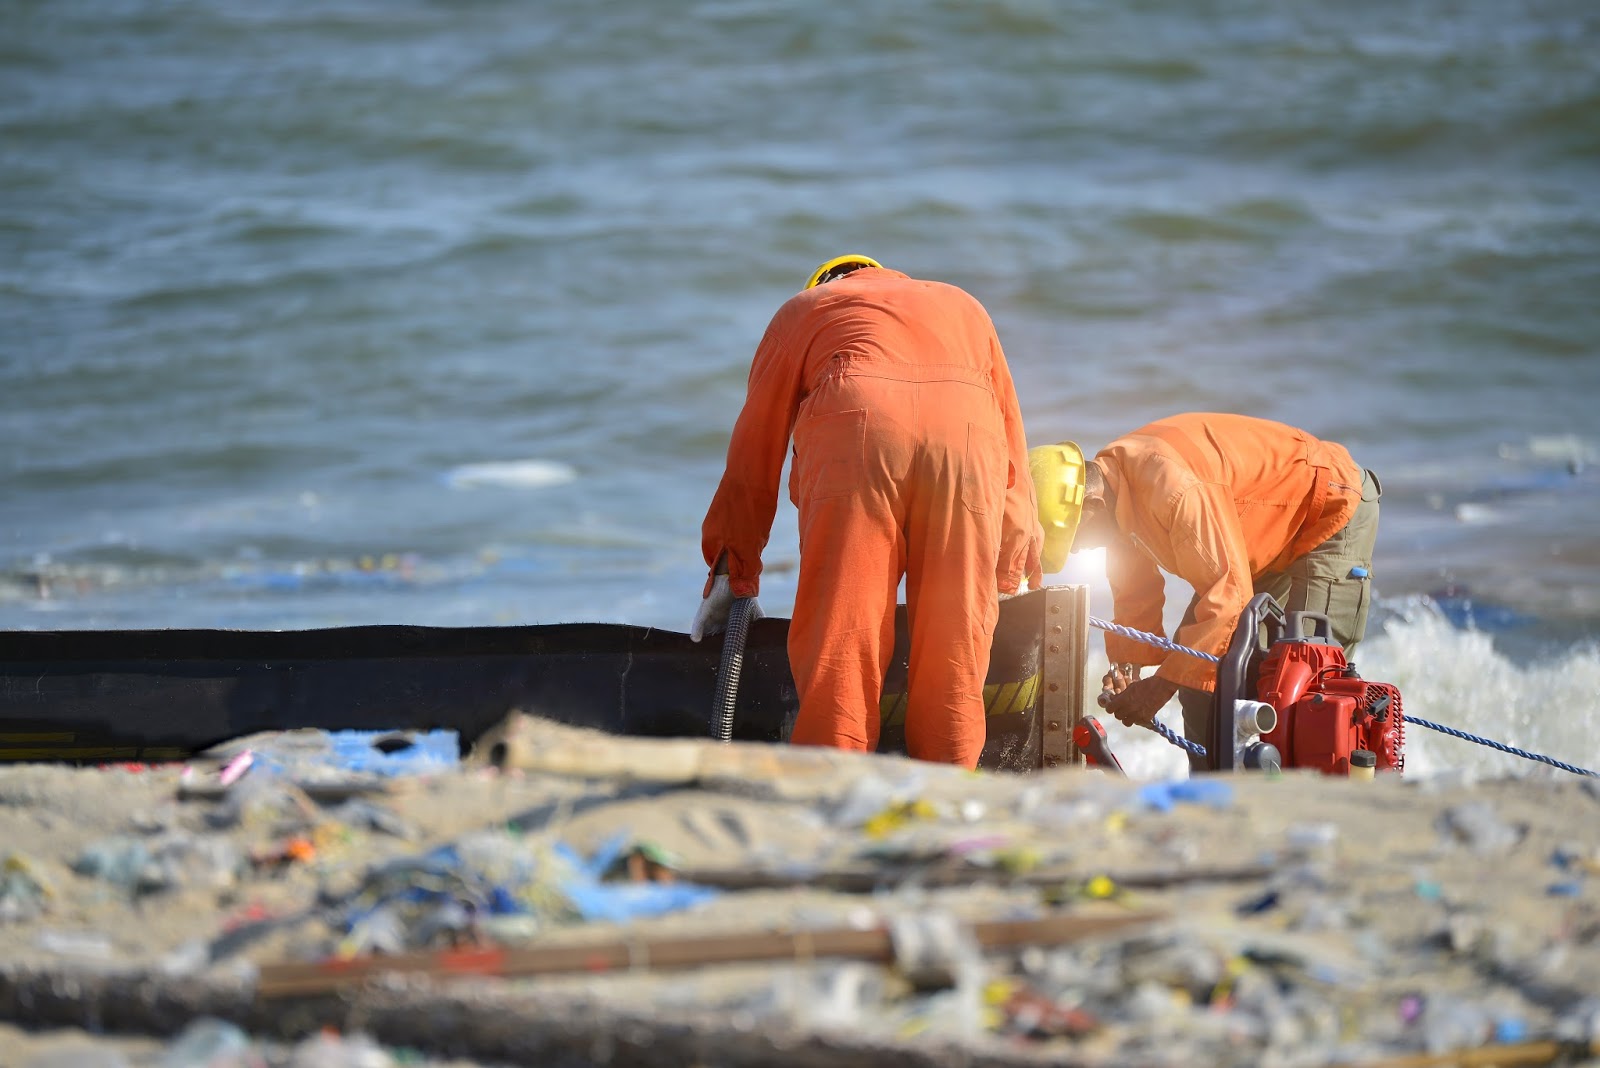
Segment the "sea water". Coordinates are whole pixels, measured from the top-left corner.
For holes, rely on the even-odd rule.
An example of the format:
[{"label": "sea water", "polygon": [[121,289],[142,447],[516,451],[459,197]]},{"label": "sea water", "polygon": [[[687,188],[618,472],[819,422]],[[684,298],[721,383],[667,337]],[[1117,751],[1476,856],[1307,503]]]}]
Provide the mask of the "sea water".
[{"label": "sea water", "polygon": [[[1005,0],[875,4],[568,2],[23,0],[0,8],[0,628],[309,627],[359,623],[501,624],[609,619],[686,630],[703,582],[698,525],[721,472],[751,353],[771,313],[821,260],[847,250],[966,287],[990,309],[1008,356],[1034,443],[1072,437],[1092,451],[1124,431],[1176,410],[1232,410],[1282,419],[1344,443],[1385,482],[1373,632],[1359,659],[1367,674],[1401,683],[1413,713],[1599,765],[1600,497],[1600,8],[1583,0],[1313,4]],[[766,556],[765,610],[788,614],[796,559],[794,512],[782,500]],[[1527,764],[1449,739],[1416,738],[1414,764]]]}]

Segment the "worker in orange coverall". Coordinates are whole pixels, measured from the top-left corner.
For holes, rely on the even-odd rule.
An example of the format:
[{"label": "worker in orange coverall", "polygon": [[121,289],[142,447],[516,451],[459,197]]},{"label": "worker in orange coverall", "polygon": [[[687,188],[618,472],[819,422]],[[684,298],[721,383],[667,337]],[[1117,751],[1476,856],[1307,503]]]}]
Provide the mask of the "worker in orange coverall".
[{"label": "worker in orange coverall", "polygon": [[991,318],[975,298],[953,285],[910,278],[862,255],[830,259],[774,315],[752,361],[746,400],[732,433],[724,475],[703,523],[703,553],[712,571],[690,634],[696,641],[723,628],[733,598],[756,596],[789,440],[795,443],[788,493],[799,511],[800,571],[787,647],[800,702],[791,742],[870,751],[878,746],[881,689],[893,651],[897,588],[905,576],[910,631],[907,748],[913,758],[975,767],[986,738],[983,690],[1001,593],[1015,593],[1024,577],[1038,578],[1039,529],[1018,400]]},{"label": "worker in orange coverall", "polygon": [[[1103,448],[1087,466],[1084,502],[1072,549],[1106,547],[1115,623],[1163,635],[1164,570],[1188,582],[1196,592],[1173,639],[1182,646],[1221,656],[1226,652],[1242,612],[1256,592],[1270,592],[1288,612],[1311,611],[1329,615],[1334,637],[1349,655],[1365,633],[1382,484],[1341,446],[1282,423],[1230,414],[1193,413],[1170,416],[1129,433]],[[1216,665],[1109,633],[1104,641],[1113,666],[1103,684],[1115,694],[1107,708],[1125,724],[1149,724],[1174,693],[1180,694],[1187,738],[1210,744]],[[1139,679],[1138,668],[1159,664],[1154,676]],[[1204,771],[1207,759],[1191,756],[1191,767]]]}]

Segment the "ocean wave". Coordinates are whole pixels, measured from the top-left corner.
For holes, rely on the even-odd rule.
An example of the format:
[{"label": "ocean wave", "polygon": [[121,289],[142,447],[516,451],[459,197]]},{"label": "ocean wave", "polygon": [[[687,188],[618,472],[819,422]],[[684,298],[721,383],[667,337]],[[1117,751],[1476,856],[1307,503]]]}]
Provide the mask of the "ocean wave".
[{"label": "ocean wave", "polygon": [[29,463],[19,458],[7,478],[10,487],[33,492],[45,492],[71,487],[136,485],[153,476],[170,485],[182,481],[232,487],[244,480],[263,480],[271,474],[289,474],[357,459],[359,455],[352,447],[323,443],[225,441],[205,442],[188,441],[85,457],[65,457],[53,452]]},{"label": "ocean wave", "polygon": [[577,479],[577,471],[569,465],[561,462],[538,459],[477,463],[458,466],[445,474],[446,484],[456,489],[471,489],[483,487],[497,487],[523,489],[537,489],[567,484]]},{"label": "ocean wave", "polygon": [[1156,210],[1136,210],[1124,213],[1118,219],[1118,225],[1138,236],[1169,243],[1214,241],[1250,243],[1260,240],[1264,235],[1259,230],[1235,223],[1220,215]]},{"label": "ocean wave", "polygon": [[[1363,675],[1399,685],[1407,714],[1600,771],[1600,709],[1594,698],[1600,691],[1600,649],[1588,642],[1538,659],[1515,659],[1499,648],[1493,633],[1455,628],[1441,613],[1418,606],[1407,617],[1388,621],[1380,636],[1364,644],[1357,654]],[[1545,765],[1415,726],[1407,730],[1407,772],[1424,775],[1460,767],[1488,775],[1529,776],[1564,775]]]}]

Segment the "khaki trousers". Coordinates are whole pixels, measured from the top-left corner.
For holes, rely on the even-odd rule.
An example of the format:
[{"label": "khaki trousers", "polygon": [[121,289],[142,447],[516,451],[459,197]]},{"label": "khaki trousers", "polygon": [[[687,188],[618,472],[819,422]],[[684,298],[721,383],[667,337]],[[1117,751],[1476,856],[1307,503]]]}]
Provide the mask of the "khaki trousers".
[{"label": "khaki trousers", "polygon": [[[1382,487],[1378,477],[1369,470],[1363,472],[1361,501],[1345,526],[1325,541],[1291,563],[1286,571],[1265,573],[1254,578],[1254,593],[1268,592],[1289,612],[1312,612],[1328,615],[1333,634],[1349,659],[1365,634],[1371,600],[1372,560],[1377,533]],[[1215,706],[1215,694],[1183,687],[1179,692],[1186,738],[1209,745]],[[1191,771],[1207,770],[1207,758],[1190,757]],[[1185,623],[1192,621],[1195,603],[1192,599],[1183,619]]]}]

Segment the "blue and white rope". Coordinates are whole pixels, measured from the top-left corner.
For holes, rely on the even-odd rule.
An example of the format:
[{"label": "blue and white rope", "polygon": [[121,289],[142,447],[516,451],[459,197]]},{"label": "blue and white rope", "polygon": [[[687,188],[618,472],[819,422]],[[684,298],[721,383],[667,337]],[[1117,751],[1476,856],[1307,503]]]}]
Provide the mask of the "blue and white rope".
[{"label": "blue and white rope", "polygon": [[[1128,639],[1161,648],[1171,652],[1179,652],[1215,663],[1220,663],[1219,657],[1182,646],[1164,637],[1142,631],[1090,616],[1089,621],[1091,626],[1113,633]],[[1152,720],[1147,727],[1174,745],[1195,756],[1206,757],[1209,751],[1203,744],[1189,740],[1159,721]]]},{"label": "blue and white rope", "polygon": [[1110,622],[1090,615],[1089,622],[1091,626],[1113,633],[1128,639],[1161,648],[1171,652],[1179,652],[1214,663],[1221,663],[1220,657],[1182,646],[1164,637]]},{"label": "blue and white rope", "polygon": [[[1404,721],[1428,728],[1450,736],[1480,744],[1504,753],[1543,763],[1574,774],[1600,778],[1600,773],[1560,761],[1551,757],[1535,753],[1440,724],[1405,713]],[[1126,638],[1169,651],[1181,653],[1215,663],[1221,662],[1219,657],[1183,646],[1164,637],[1113,623],[1091,616],[1089,620],[1090,625]],[[1197,756],[1207,756],[1206,748],[1179,735],[1166,725],[1152,721],[1150,728],[1178,747]]]},{"label": "blue and white rope", "polygon": [[1508,754],[1543,763],[1574,774],[1585,776],[1600,778],[1600,773],[1563,762],[1548,756],[1535,753],[1423,719],[1406,713],[1402,715],[1405,723],[1414,723],[1453,737],[1474,742]]},{"label": "blue and white rope", "polygon": [[1154,731],[1174,745],[1195,756],[1204,757],[1208,755],[1208,750],[1204,745],[1190,740],[1176,732],[1170,727],[1153,719],[1148,726]]}]

